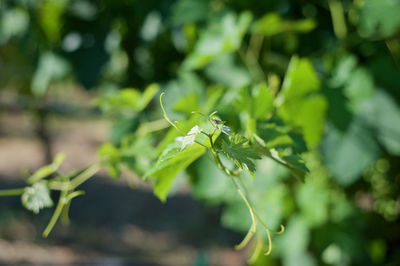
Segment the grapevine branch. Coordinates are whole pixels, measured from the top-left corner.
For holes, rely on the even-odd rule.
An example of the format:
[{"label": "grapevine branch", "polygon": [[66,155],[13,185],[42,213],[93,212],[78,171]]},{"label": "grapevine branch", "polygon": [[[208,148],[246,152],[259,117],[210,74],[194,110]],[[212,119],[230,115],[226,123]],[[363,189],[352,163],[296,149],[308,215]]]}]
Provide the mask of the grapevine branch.
[{"label": "grapevine branch", "polygon": [[[213,138],[217,130],[221,130],[213,121],[212,117],[218,112],[216,110],[208,116],[196,111],[192,111],[193,114],[198,114],[202,116],[208,120],[214,128],[214,129],[211,133],[207,133],[201,130],[200,133],[204,134],[208,139],[210,143],[209,147],[200,142],[196,141],[194,142],[210,150],[213,156],[218,167],[224,171],[230,178],[235,188],[243,201],[246,205],[250,213],[252,224],[248,232],[242,242],[235,246],[236,249],[241,249],[246,246],[256,232],[257,226],[257,221],[259,221],[263,228],[266,230],[268,243],[267,242],[268,250],[263,254],[268,255],[272,252],[272,244],[271,233],[279,234],[283,233],[285,229],[283,225],[281,225],[280,231],[272,231],[265,223],[257,213],[252,205],[246,196],[247,190],[242,179],[240,175],[240,171],[236,170],[231,170],[224,165],[221,160],[219,153],[214,144],[215,140]],[[167,114],[163,105],[162,98],[165,93],[166,92],[162,92],[160,96],[160,102],[161,108],[163,112],[164,118],[177,130],[184,135],[186,135],[184,131],[179,128],[176,121],[173,123],[169,118]],[[254,254],[250,258],[250,260],[254,260],[260,251],[260,242],[258,237],[257,242],[257,247]],[[236,179],[238,179],[242,189],[239,185]]]}]

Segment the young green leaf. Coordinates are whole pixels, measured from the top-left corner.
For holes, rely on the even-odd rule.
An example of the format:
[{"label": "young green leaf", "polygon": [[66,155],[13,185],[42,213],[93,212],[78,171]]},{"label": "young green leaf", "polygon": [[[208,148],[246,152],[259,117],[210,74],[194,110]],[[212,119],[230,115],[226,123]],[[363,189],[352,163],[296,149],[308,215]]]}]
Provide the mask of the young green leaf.
[{"label": "young green leaf", "polygon": [[184,148],[192,145],[195,144],[195,139],[197,135],[201,133],[201,131],[198,125],[196,125],[188,132],[186,136],[182,137],[179,137],[179,139],[182,143],[181,150],[186,149]]},{"label": "young green leaf", "polygon": [[50,196],[50,194],[49,190],[44,183],[40,182],[38,182],[29,187],[26,187],[24,193],[21,198],[22,203],[25,208],[37,214],[41,209],[53,206],[53,202]]},{"label": "young green leaf", "polygon": [[223,140],[222,139],[221,148],[224,154],[233,161],[236,165],[242,169],[247,168],[250,173],[255,173],[256,167],[253,161],[255,159],[261,159],[261,157],[256,153],[252,147],[248,145],[248,140],[244,137],[237,134],[233,134],[229,139],[228,143]]}]

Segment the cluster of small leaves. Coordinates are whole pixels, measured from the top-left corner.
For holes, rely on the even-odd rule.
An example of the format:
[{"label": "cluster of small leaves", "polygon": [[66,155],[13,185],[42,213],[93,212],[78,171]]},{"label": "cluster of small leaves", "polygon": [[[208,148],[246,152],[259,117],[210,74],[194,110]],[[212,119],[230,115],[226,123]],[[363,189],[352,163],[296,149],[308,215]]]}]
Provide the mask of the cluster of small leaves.
[{"label": "cluster of small leaves", "polygon": [[21,196],[22,205],[27,209],[37,214],[43,209],[52,207],[54,204],[51,195],[51,191],[59,191],[60,195],[54,212],[48,224],[43,232],[43,236],[47,237],[50,233],[60,217],[64,223],[69,223],[69,206],[72,199],[76,197],[84,194],[84,191],[76,190],[79,186],[98,172],[101,168],[100,164],[94,164],[80,170],[65,175],[58,172],[58,170],[65,158],[65,154],[60,153],[56,155],[52,163],[40,168],[26,179],[28,185],[19,189],[12,189],[0,190],[0,196]]},{"label": "cluster of small leaves", "polygon": [[50,192],[46,185],[45,184],[41,182],[36,182],[38,183],[35,183],[31,186],[26,187],[24,192],[21,197],[21,200],[24,207],[29,210],[35,213],[36,214],[38,214],[40,210],[44,208],[48,208],[53,206],[53,202],[50,196]]}]

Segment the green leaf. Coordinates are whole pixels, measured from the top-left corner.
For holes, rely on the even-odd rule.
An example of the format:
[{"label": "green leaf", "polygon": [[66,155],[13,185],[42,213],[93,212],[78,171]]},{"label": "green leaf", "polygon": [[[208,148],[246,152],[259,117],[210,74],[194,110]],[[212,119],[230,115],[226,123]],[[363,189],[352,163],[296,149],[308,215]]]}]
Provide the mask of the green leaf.
[{"label": "green leaf", "polygon": [[288,67],[279,97],[281,97],[284,102],[296,101],[306,96],[312,92],[316,92],[320,90],[320,82],[316,73],[311,63],[308,59],[304,58],[299,58],[295,56],[291,59]]},{"label": "green leaf", "polygon": [[359,102],[372,96],[374,89],[374,82],[372,76],[366,69],[360,67],[353,71],[344,89],[344,92],[348,99],[354,104]]},{"label": "green leaf", "polygon": [[233,104],[237,112],[246,112],[251,118],[256,119],[264,119],[272,112],[274,108],[273,103],[274,97],[272,93],[265,83],[260,83],[249,88],[246,86],[241,88],[236,91],[232,91],[234,98]]},{"label": "green leaf", "polygon": [[249,211],[245,203],[239,199],[237,199],[237,201],[230,204],[224,208],[221,219],[221,222],[224,227],[231,228],[235,230],[243,233],[247,232],[252,224],[252,222],[251,218],[249,214]]},{"label": "green leaf", "polygon": [[181,97],[174,105],[173,110],[177,112],[183,112],[181,113],[191,114],[192,111],[200,109],[198,101],[199,100],[197,95],[194,93],[189,94],[191,95]]},{"label": "green leaf", "polygon": [[[211,204],[219,204],[230,201],[233,197],[236,200],[240,200],[231,182],[224,172],[219,169],[213,160],[205,156],[200,158],[196,164],[196,178],[191,182],[192,186],[192,192],[195,197],[207,202]],[[248,211],[245,215],[248,216]]]},{"label": "green leaf", "polygon": [[21,37],[27,31],[29,24],[29,13],[24,9],[20,7],[16,6],[12,8],[2,8],[3,13],[0,19],[0,33],[1,37],[0,39],[3,44],[13,37]]},{"label": "green leaf", "polygon": [[170,18],[173,26],[179,26],[190,23],[194,23],[204,19],[209,16],[209,2],[206,0],[180,0],[173,6]]},{"label": "green leaf", "polygon": [[247,85],[251,84],[251,78],[250,74],[246,68],[237,64],[235,61],[235,57],[234,54],[223,54],[211,62],[205,69],[205,73],[210,79],[216,83],[220,83],[230,88],[240,88]]},{"label": "green leaf", "polygon": [[51,82],[54,81],[59,80],[63,78],[68,74],[70,70],[70,66],[67,61],[63,58],[55,54],[50,52],[46,52],[40,56],[39,63],[34,74],[31,85],[31,89],[33,94],[37,96],[44,96]]},{"label": "green leaf", "polygon": [[309,170],[306,165],[303,159],[298,155],[289,155],[287,156],[281,156],[281,159],[289,166],[290,170],[291,170],[296,173],[296,175],[301,177],[302,180],[304,176],[304,175],[309,172]]},{"label": "green leaf", "polygon": [[197,69],[202,68],[222,54],[233,52],[239,49],[243,38],[252,20],[252,15],[248,12],[243,12],[238,17],[232,13],[228,13],[221,18],[221,20],[212,24],[201,34],[192,54],[187,57],[183,64],[184,68],[189,69]]},{"label": "green leaf", "polygon": [[288,135],[288,129],[284,127],[278,125],[274,123],[267,123],[269,124],[264,124],[259,126],[257,131],[259,135],[259,136],[263,141],[265,143],[265,147],[268,149],[275,148],[279,150],[281,148],[285,149],[292,146],[294,142],[292,138]]},{"label": "green leaf", "polygon": [[[284,265],[297,265],[294,260],[297,259],[302,255],[306,255],[306,251],[309,244],[310,238],[310,229],[305,222],[301,216],[291,216],[291,217],[286,226],[285,233],[281,237],[276,240],[277,246],[282,250],[282,254],[286,263]],[[301,263],[299,260],[299,265],[309,265],[311,264]]]},{"label": "green leaf", "polygon": [[268,149],[274,148],[280,152],[289,150],[293,153],[300,154],[308,151],[304,138],[299,134],[290,130],[288,126],[283,125],[277,122],[270,121],[266,123],[259,123],[257,128],[258,136],[262,139],[264,147]]},{"label": "green leaf", "polygon": [[120,177],[121,173],[121,167],[119,163],[120,162],[109,162],[106,166],[108,172],[112,179],[118,179]]},{"label": "green leaf", "polygon": [[137,111],[138,109],[138,103],[140,99],[140,93],[138,90],[131,88],[126,88],[110,95],[107,95],[101,98],[96,100],[96,105],[98,105],[104,113],[115,114],[113,113],[118,113],[122,114],[130,112]]},{"label": "green leaf", "polygon": [[198,158],[205,153],[206,149],[199,145],[193,145],[183,150],[181,148],[182,143],[178,142],[174,142],[168,146],[160,156],[158,160],[154,166],[149,171],[144,178],[155,178],[156,180],[154,184],[154,193],[161,201],[165,202],[168,194],[177,175],[185,169]]},{"label": "green leaf", "polygon": [[232,106],[234,107],[236,112],[239,113],[244,112],[248,114],[248,116],[252,116],[252,109],[253,107],[252,100],[249,89],[246,85],[244,87],[236,89],[237,90],[230,90],[230,93],[225,95],[225,97],[230,97],[233,99],[228,99],[227,106],[227,110],[231,110]]},{"label": "green leaf", "polygon": [[136,89],[132,88],[126,88],[119,91],[110,95],[105,96],[97,100],[96,100],[95,104],[101,108],[103,112],[110,114],[117,114],[121,115],[130,116],[135,113],[143,110],[149,103],[155,95],[159,90],[159,86],[156,84],[152,84],[145,88],[143,93]]},{"label": "green leaf", "polygon": [[[300,180],[304,180],[305,174],[310,172],[301,156],[297,153],[299,148],[293,145],[293,140],[290,136],[285,134],[286,135],[279,135],[275,138],[280,140],[280,142],[274,142],[277,144],[276,148],[266,146],[271,141],[266,143],[263,139],[256,135],[254,137],[254,143],[252,144],[254,148],[258,154],[266,156],[270,158],[284,166],[290,170],[294,176],[298,177]],[[301,153],[306,150],[301,149]],[[279,149],[282,152],[278,152]]]},{"label": "green leaf", "polygon": [[115,147],[112,143],[106,142],[98,149],[98,156],[104,160],[103,162],[106,167],[109,174],[113,179],[117,179],[120,176],[121,172],[120,164],[121,160],[121,154],[120,150]]},{"label": "green leaf", "polygon": [[32,184],[42,179],[47,177],[57,171],[58,169],[61,165],[65,158],[66,157],[64,153],[60,153],[55,156],[54,160],[50,165],[44,166],[40,168],[33,174],[28,178],[27,182],[30,184]]},{"label": "green leaf", "polygon": [[253,110],[252,116],[257,119],[265,118],[268,114],[272,112],[274,108],[273,104],[274,98],[272,92],[265,83],[260,83],[253,87],[252,92],[253,105]]},{"label": "green leaf", "polygon": [[267,155],[267,156],[273,159],[289,169],[293,175],[303,181],[305,176],[309,171],[304,161],[300,156],[296,155],[283,156],[273,150]]},{"label": "green leaf", "polygon": [[151,167],[152,163],[157,156],[154,146],[154,137],[150,135],[137,137],[137,135],[128,135],[123,138],[121,144],[120,148],[121,160],[121,165],[125,166],[130,170],[141,176]]},{"label": "green leaf", "polygon": [[370,127],[372,127],[379,141],[389,153],[396,155],[400,155],[400,108],[393,99],[388,94],[381,90],[376,90],[372,97],[359,104],[358,108],[358,112],[362,119],[368,123]]},{"label": "green leaf", "polygon": [[181,136],[181,140],[182,144],[181,149],[185,149],[185,148],[194,144],[195,144],[195,140],[197,135],[201,133],[201,129],[196,125],[188,132],[186,136],[182,137]]},{"label": "green leaf", "polygon": [[[161,154],[170,144],[175,142],[176,138],[182,135],[180,132],[175,129],[175,128],[171,127],[168,132],[164,138],[160,143],[157,148],[157,154]],[[192,115],[188,120],[184,120],[180,121],[177,122],[180,129],[181,129],[185,132],[187,132],[196,125],[200,124],[203,118],[198,115]]]},{"label": "green leaf", "polygon": [[108,160],[118,159],[120,157],[120,153],[118,149],[111,143],[110,142],[106,142],[101,146],[100,147],[97,152],[99,156],[104,158]]},{"label": "green leaf", "polygon": [[49,190],[45,184],[41,182],[38,182],[29,187],[26,187],[24,193],[21,198],[22,203],[25,208],[37,214],[41,209],[46,208],[53,206],[53,202],[51,199]]},{"label": "green leaf", "polygon": [[252,32],[258,34],[262,34],[268,37],[278,34],[286,32],[293,32],[304,33],[308,32],[312,30],[316,27],[316,22],[312,19],[304,19],[296,21],[285,20],[281,18],[278,14],[274,13],[269,13],[263,17],[254,24],[252,28]]},{"label": "green leaf", "polygon": [[142,94],[141,93],[140,99],[137,105],[138,111],[140,111],[144,109],[150,102],[160,89],[159,85],[154,83],[146,87],[146,88]]},{"label": "green leaf", "polygon": [[250,173],[254,173],[256,169],[255,163],[252,161],[255,159],[261,159],[261,157],[256,153],[252,147],[248,145],[248,140],[243,136],[236,134],[234,134],[229,137],[229,141],[228,143],[223,140],[222,139],[221,148],[224,154],[233,161],[236,165],[242,169],[247,168]]},{"label": "green leaf", "polygon": [[330,81],[331,85],[334,87],[339,87],[345,85],[348,80],[350,79],[353,72],[357,65],[357,58],[353,55],[346,55],[339,59],[338,62],[333,71],[333,75]]},{"label": "green leaf", "polygon": [[378,37],[383,38],[388,37],[397,32],[400,28],[400,16],[397,15],[400,13],[400,2],[391,0],[364,0],[362,4],[359,14],[359,22],[358,26],[360,35],[364,37]]},{"label": "green leaf", "polygon": [[313,148],[319,143],[322,138],[325,118],[325,114],[327,109],[327,100],[321,94],[317,93],[320,89],[320,82],[310,62],[306,59],[298,59],[297,57],[293,57],[289,65],[278,101],[280,104],[278,111],[279,116],[286,122],[302,129],[308,147]]},{"label": "green leaf", "polygon": [[67,1],[51,1],[47,2],[43,2],[39,7],[38,21],[39,21],[42,30],[45,34],[49,43],[53,44],[53,45],[58,43],[60,39],[63,20],[63,13],[67,7]]},{"label": "green leaf", "polygon": [[302,183],[297,191],[296,196],[296,201],[300,208],[302,217],[303,217],[305,222],[311,227],[316,227],[325,224],[328,219],[328,214],[329,210],[328,206],[329,202],[329,190],[318,183],[312,181],[308,178],[309,182]]},{"label": "green leaf", "polygon": [[361,178],[364,171],[371,165],[378,155],[379,149],[370,133],[362,127],[358,121],[354,121],[345,133],[340,132],[335,127],[330,127],[326,136],[322,144],[322,149],[325,160],[326,166],[333,175],[333,178],[340,184],[346,186],[354,183],[357,179]]}]

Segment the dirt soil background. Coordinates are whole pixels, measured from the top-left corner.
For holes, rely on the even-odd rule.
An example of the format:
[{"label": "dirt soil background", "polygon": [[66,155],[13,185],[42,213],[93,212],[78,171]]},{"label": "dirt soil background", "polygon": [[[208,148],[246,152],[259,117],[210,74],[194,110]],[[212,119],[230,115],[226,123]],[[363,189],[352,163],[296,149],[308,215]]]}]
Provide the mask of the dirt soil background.
[{"label": "dirt soil background", "polygon": [[[147,265],[225,265],[230,266],[245,265],[245,252],[234,251],[233,246],[241,241],[241,236],[219,226],[220,212],[219,208],[207,208],[194,200],[184,191],[173,196],[164,205],[154,196],[149,187],[131,174],[125,173],[122,178],[116,181],[111,180],[104,171],[81,187],[87,194],[72,201],[70,216],[72,222],[68,227],[58,224],[47,239],[42,238],[41,234],[52,213],[51,209],[44,210],[39,215],[35,215],[24,209],[21,205],[19,197],[0,197],[0,265]],[[34,116],[20,112],[2,112],[0,116],[0,189],[15,188],[23,185],[27,170],[31,172],[45,164],[45,156],[43,144],[35,133],[37,122]],[[47,124],[50,140],[51,154],[55,154],[61,151],[67,154],[67,158],[60,171],[65,172],[83,167],[96,160],[96,151],[99,146],[108,136],[110,121],[93,118],[69,118],[61,116],[51,116]],[[127,184],[136,184],[134,189]],[[56,199],[58,195],[51,195]]]}]

